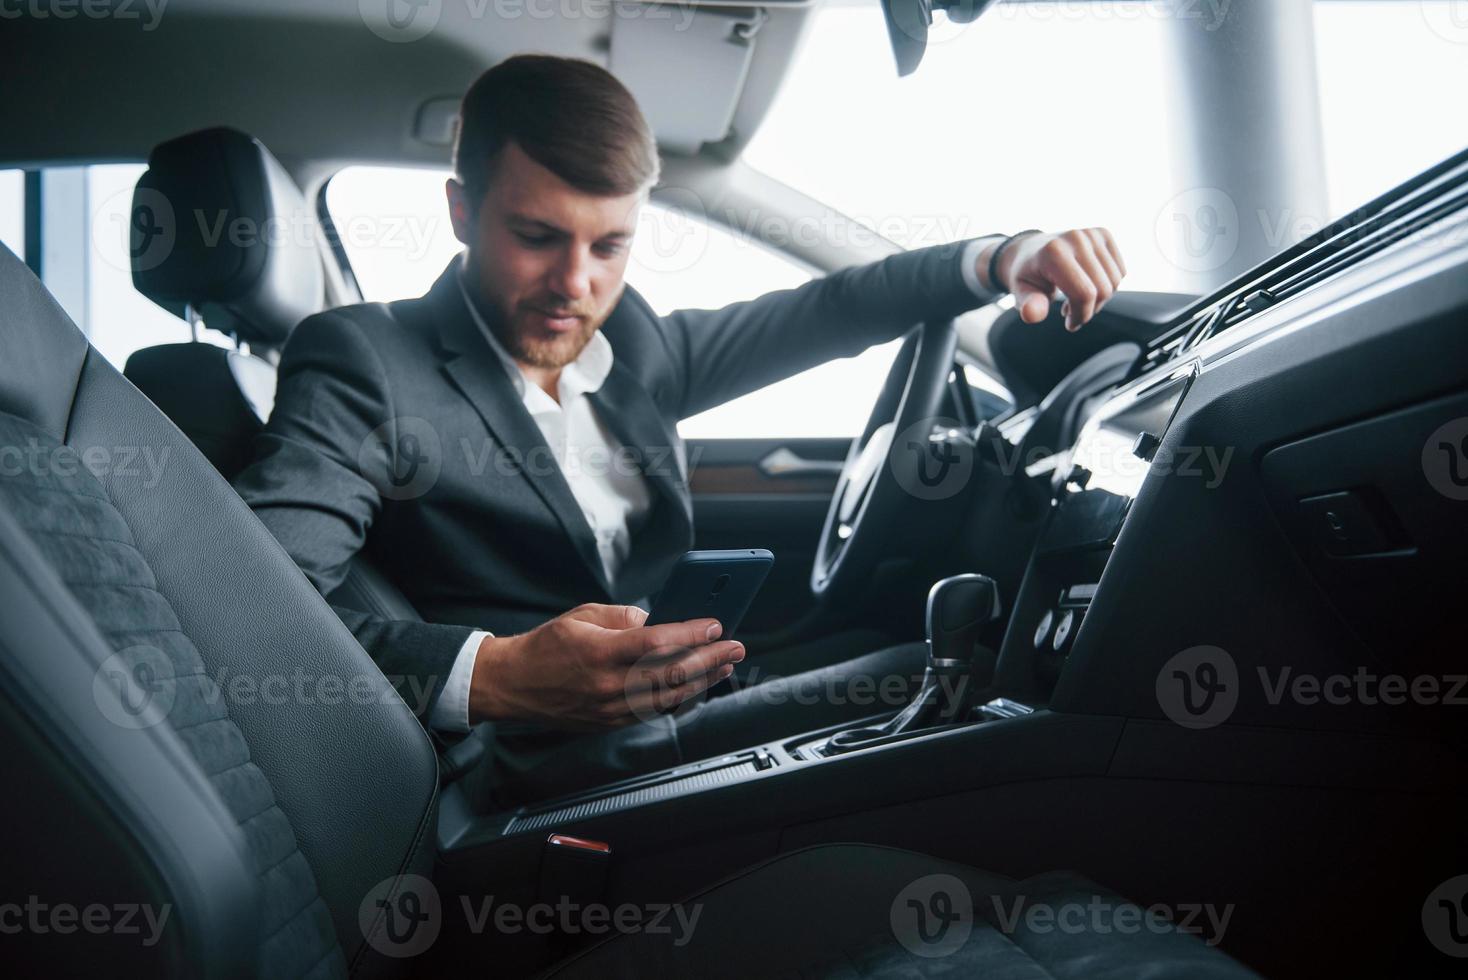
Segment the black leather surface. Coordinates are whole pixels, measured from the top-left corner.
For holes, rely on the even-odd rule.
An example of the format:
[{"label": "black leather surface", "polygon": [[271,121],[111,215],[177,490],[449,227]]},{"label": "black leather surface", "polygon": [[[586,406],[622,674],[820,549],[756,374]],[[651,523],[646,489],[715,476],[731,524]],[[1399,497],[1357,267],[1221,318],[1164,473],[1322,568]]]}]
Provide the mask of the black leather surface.
[{"label": "black leather surface", "polygon": [[360,555],[353,559],[343,583],[327,597],[333,605],[370,614],[385,620],[403,622],[421,621],[421,617],[397,587],[364,556]]},{"label": "black leather surface", "polygon": [[[45,291],[17,258],[0,243],[0,328],[3,332],[3,344],[0,348],[0,410],[28,420],[53,438],[64,438],[71,402],[88,349],[87,340],[70,324],[69,319],[55,299]],[[26,325],[49,325],[51,329],[33,329]],[[59,323],[69,329],[57,329]]]},{"label": "black leather surface", "polygon": [[1018,881],[907,851],[855,844],[819,846],[782,855],[681,902],[689,927],[651,928],[601,943],[549,972],[554,978],[680,976],[719,977],[982,977],[988,980],[1050,980],[1059,976],[1103,980],[1242,980],[1256,975],[1219,951],[1157,919],[1147,919],[1139,907],[1073,874],[1049,874]]},{"label": "black leather surface", "polygon": [[135,191],[131,216],[133,280],[137,290],[174,313],[182,303],[191,304],[211,327],[263,346],[280,346],[297,322],[321,308],[324,280],[313,215],[299,190],[280,164],[260,142],[236,130],[220,127],[187,134],[156,146]]},{"label": "black leather surface", "polygon": [[0,507],[15,519],[113,650],[102,666],[98,682],[119,692],[118,727],[168,725],[225,804],[244,837],[245,849],[256,879],[260,943],[253,953],[261,976],[327,977],[345,975],[345,965],[326,906],[319,899],[313,872],[298,847],[291,824],[279,807],[269,779],[252,761],[249,746],[230,715],[229,703],[180,624],[168,599],[158,591],[150,566],[134,545],[131,529],[76,453],[17,417],[0,413],[0,447],[32,449],[45,465],[0,467]]},{"label": "black leather surface", "polygon": [[[428,832],[436,812],[436,766],[432,747],[417,722],[352,636],[275,541],[191,443],[86,343],[19,260],[0,247],[0,405],[64,439],[83,459],[106,460],[95,472],[108,498],[130,528],[137,548],[211,675],[257,685],[283,677],[290,693],[284,697],[231,698],[230,709],[256,764],[268,779],[314,873],[350,967],[359,974],[395,966],[364,943],[358,909],[376,884],[403,871],[428,872],[432,859]],[[305,695],[295,695],[297,676],[304,677]]]},{"label": "black leather surface", "polygon": [[[171,312],[179,313],[182,303],[207,304],[221,330],[231,325],[245,339],[270,348],[282,344],[297,322],[320,309],[319,252],[308,239],[280,238],[308,233],[303,194],[261,143],[239,132],[221,127],[181,137],[156,148],[134,206],[160,207],[160,195],[169,202],[217,203],[213,211],[194,209],[215,222],[222,213],[274,232],[261,246],[233,248],[223,241],[210,247],[205,240],[188,237],[171,250],[143,254],[134,275],[136,285]],[[201,343],[182,343],[143,348],[129,358],[123,373],[179,427],[226,479],[232,479],[253,456],[253,440],[264,425],[231,369],[230,359],[250,356]],[[394,621],[419,621],[418,612],[385,576],[359,555],[331,600],[336,604]],[[251,358],[256,371],[275,371],[263,359]],[[303,287],[275,297],[284,285]],[[234,312],[221,314],[222,304]]]},{"label": "black leather surface", "polygon": [[120,704],[111,686],[94,687],[112,649],[24,531],[0,507],[0,737],[10,789],[0,813],[0,878],[8,901],[33,895],[48,905],[151,908],[156,930],[135,913],[138,932],[9,932],[1,945],[6,975],[75,975],[160,976],[173,969],[202,977],[254,977],[260,933],[256,881],[241,828],[169,726],[119,726]]},{"label": "black leather surface", "polygon": [[182,343],[145,348],[134,353],[127,361],[124,375],[186,433],[214,467],[229,479],[249,462],[253,438],[264,425],[245,398],[227,364],[231,351],[204,343]]}]

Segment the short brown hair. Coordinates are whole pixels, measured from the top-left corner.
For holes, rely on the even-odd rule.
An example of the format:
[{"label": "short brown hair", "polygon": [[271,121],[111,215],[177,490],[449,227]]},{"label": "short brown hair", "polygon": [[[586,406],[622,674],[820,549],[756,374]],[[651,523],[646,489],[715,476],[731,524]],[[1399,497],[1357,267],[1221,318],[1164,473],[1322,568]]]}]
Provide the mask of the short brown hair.
[{"label": "short brown hair", "polygon": [[656,182],[659,172],[658,152],[650,128],[632,94],[608,71],[587,61],[542,55],[518,55],[510,58],[483,73],[472,85],[461,103],[453,162],[455,174],[476,203],[483,197],[499,155],[510,142],[570,185],[591,194],[616,197],[646,189]]}]

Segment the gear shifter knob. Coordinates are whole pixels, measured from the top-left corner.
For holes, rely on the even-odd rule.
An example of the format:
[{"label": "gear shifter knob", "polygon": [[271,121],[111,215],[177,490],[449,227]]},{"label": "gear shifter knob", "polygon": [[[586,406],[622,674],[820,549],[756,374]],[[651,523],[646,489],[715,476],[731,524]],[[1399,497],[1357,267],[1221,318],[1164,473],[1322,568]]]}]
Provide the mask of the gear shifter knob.
[{"label": "gear shifter knob", "polygon": [[963,574],[941,580],[930,589],[926,609],[926,628],[929,666],[938,671],[965,671],[972,663],[977,643],[983,628],[997,619],[1001,611],[998,585],[992,578],[977,574]]},{"label": "gear shifter knob", "polygon": [[1001,611],[998,585],[992,578],[977,574],[963,574],[941,580],[930,589],[926,610],[928,651],[927,665],[921,687],[906,709],[882,725],[836,732],[825,744],[823,754],[831,755],[869,746],[905,733],[959,721],[965,712],[971,668],[982,629],[997,619]]}]

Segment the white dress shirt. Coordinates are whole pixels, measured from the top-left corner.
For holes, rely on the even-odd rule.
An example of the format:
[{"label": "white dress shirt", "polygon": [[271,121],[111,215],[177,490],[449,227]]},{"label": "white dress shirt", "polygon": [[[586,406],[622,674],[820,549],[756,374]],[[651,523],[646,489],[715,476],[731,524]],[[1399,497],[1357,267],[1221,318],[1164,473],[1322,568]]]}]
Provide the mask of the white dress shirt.
[{"label": "white dress shirt", "polygon": [[[631,536],[651,509],[652,493],[643,474],[620,452],[621,444],[599,417],[588,396],[600,389],[613,367],[614,355],[610,342],[597,331],[576,359],[561,370],[556,399],[528,379],[483,320],[460,277],[460,286],[472,317],[505,370],[523,404],[540,431],[592,531],[603,570],[609,583],[614,582],[631,549]],[[468,697],[476,653],[487,632],[475,631],[461,649],[429,720],[436,729],[461,732],[469,730]]]},{"label": "white dress shirt", "polygon": [[[651,507],[651,491],[641,473],[618,458],[619,442],[606,428],[587,396],[601,388],[612,368],[614,357],[610,342],[598,331],[575,360],[561,370],[557,401],[529,381],[486,324],[470,296],[461,274],[459,282],[468,310],[510,378],[525,407],[538,426],[595,536],[598,552],[608,582],[613,582],[631,550],[631,536]],[[489,632],[475,631],[462,646],[429,717],[429,724],[438,730],[463,733],[470,729],[468,702],[477,650]],[[961,253],[962,278],[982,304],[994,301],[998,294],[983,287],[978,278],[977,258],[986,245],[1004,236],[991,236],[969,241]]]}]

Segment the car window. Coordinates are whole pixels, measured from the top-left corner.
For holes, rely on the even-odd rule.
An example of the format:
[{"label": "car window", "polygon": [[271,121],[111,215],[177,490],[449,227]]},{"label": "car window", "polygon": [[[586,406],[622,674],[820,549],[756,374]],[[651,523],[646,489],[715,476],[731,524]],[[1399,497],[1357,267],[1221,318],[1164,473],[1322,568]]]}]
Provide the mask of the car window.
[{"label": "car window", "polygon": [[0,241],[17,256],[25,258],[25,229],[24,170],[0,170]]},{"label": "car window", "polygon": [[[1151,241],[1157,208],[1147,204],[1149,190],[1170,185],[1176,135],[1156,122],[1166,114],[1165,21],[1135,9],[1159,4],[1119,2],[998,4],[966,26],[936,18],[921,68],[910,77],[897,77],[880,4],[828,4],[820,8],[767,116],[742,155],[751,166],[820,200],[908,249],[1027,228],[1111,227],[1120,242]],[[1129,287],[1168,289],[1174,282],[1172,266],[1128,248]],[[1085,104],[1118,110],[1070,113],[1064,126],[1026,115],[1025,106],[1073,106],[1082,78]],[[1022,106],[1013,88],[1023,78]]]},{"label": "car window", "polygon": [[[333,177],[326,190],[326,204],[366,300],[385,301],[423,294],[460,247],[449,224],[444,199],[445,171],[351,166]],[[745,236],[681,210],[649,204],[635,236],[626,278],[660,314],[688,308],[714,308],[805,283],[813,276],[807,268]],[[685,438],[754,438],[847,437],[859,434],[897,349],[889,343],[852,358],[830,362],[683,421],[678,428]]]},{"label": "car window", "polygon": [[[895,73],[880,4],[828,3],[817,11],[770,111],[742,155],[746,162],[910,248],[1000,231],[1103,225],[1114,231],[1129,263],[1128,289],[1193,291],[1201,285],[1174,223],[1187,177],[1181,131],[1169,123],[1176,80],[1171,15],[1211,18],[1227,15],[1227,2],[1172,5],[1145,0],[1088,3],[1039,0],[994,5],[978,21],[959,25],[937,16],[920,70],[902,79]],[[1271,232],[1281,249],[1468,145],[1468,118],[1451,95],[1468,89],[1468,5],[1462,0],[1322,0],[1314,5],[1316,63],[1329,214],[1269,214]],[[1063,126],[1027,112],[1036,106],[1072,106],[1079,91],[1094,112],[1069,113]]]},{"label": "car window", "polygon": [[1342,215],[1468,146],[1468,113],[1461,110],[1460,97],[1468,88],[1468,4],[1460,0],[1420,0],[1411,4],[1388,0],[1353,0],[1349,2],[1316,2],[1313,9],[1328,193],[1333,218]]},{"label": "car window", "polygon": [[[133,287],[129,254],[128,225],[133,188],[146,166],[140,163],[45,168],[39,172],[39,249],[29,242],[39,264],[40,278],[98,351],[120,371],[133,352],[144,347],[188,340],[192,334],[187,323],[154,304]],[[18,256],[26,257],[24,173],[13,170],[0,173],[0,237]],[[234,346],[227,336],[201,328],[198,339],[222,346]]]}]

